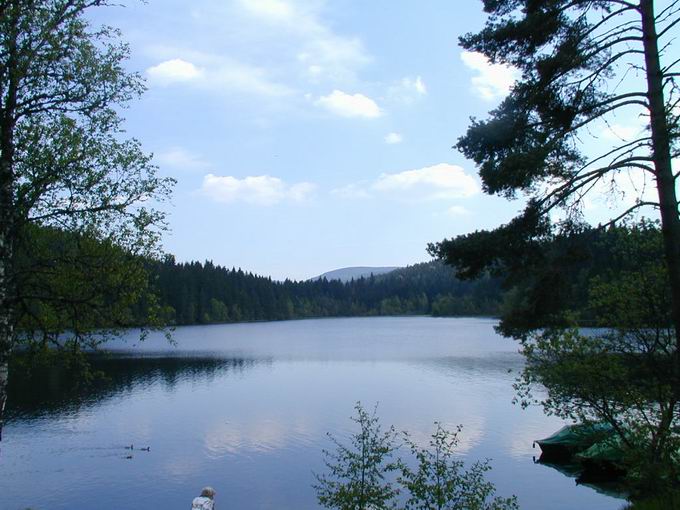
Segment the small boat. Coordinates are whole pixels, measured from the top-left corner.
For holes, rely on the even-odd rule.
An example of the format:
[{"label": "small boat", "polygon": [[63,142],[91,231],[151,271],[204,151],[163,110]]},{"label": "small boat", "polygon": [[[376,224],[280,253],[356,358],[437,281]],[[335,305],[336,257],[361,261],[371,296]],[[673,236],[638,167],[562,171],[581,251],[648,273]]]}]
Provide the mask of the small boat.
[{"label": "small boat", "polygon": [[613,435],[603,440],[595,443],[585,450],[576,454],[575,459],[579,461],[583,466],[583,472],[580,478],[586,481],[606,481],[619,478],[626,474],[626,467],[624,461],[625,455],[620,437]]},{"label": "small boat", "polygon": [[542,452],[541,459],[546,460],[567,461],[573,458],[577,454],[586,450],[595,444],[611,436],[613,431],[611,425],[603,423],[597,423],[595,424],[583,424],[569,425],[565,426],[549,437],[534,442],[540,446]]}]

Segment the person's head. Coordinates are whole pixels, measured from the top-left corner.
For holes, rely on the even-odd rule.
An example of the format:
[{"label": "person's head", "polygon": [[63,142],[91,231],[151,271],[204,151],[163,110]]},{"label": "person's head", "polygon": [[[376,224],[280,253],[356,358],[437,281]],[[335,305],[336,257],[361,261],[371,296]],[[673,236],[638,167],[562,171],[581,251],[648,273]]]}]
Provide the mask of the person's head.
[{"label": "person's head", "polygon": [[203,488],[200,495],[202,497],[207,497],[211,499],[213,499],[216,493],[216,492],[213,488],[208,486],[208,487]]}]

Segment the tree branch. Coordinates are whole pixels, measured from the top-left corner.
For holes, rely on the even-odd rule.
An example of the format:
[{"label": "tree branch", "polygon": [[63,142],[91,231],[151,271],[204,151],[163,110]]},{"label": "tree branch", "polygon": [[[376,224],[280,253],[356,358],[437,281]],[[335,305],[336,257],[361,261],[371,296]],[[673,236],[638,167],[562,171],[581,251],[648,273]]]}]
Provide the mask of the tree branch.
[{"label": "tree branch", "polygon": [[643,207],[650,207],[659,208],[659,204],[655,202],[642,201],[637,203],[619,215],[602,226],[602,228],[606,228],[613,225],[617,222],[629,215],[636,210]]}]

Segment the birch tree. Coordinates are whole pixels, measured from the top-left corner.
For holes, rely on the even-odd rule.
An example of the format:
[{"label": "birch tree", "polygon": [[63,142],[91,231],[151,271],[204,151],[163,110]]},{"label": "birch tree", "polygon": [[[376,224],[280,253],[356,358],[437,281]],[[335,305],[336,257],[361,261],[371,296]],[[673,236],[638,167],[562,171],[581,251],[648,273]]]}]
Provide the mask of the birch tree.
[{"label": "birch tree", "polygon": [[16,328],[17,314],[22,299],[17,268],[17,254],[27,249],[22,243],[27,228],[56,229],[114,245],[132,255],[150,254],[157,246],[159,231],[164,227],[163,214],[151,206],[168,195],[173,181],[157,177],[150,155],[144,153],[138,140],[125,137],[119,112],[144,91],[141,76],[124,68],[130,50],[120,39],[120,33],[113,28],[92,26],[85,16],[90,9],[108,6],[108,0],[0,0],[0,428],[5,405],[9,359],[19,336]]}]

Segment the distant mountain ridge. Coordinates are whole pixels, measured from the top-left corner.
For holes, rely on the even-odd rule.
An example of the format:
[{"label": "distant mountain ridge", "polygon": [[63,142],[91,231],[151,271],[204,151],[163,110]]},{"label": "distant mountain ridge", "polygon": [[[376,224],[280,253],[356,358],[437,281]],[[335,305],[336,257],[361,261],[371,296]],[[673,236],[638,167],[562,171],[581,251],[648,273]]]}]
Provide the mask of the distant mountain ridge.
[{"label": "distant mountain ridge", "polygon": [[371,275],[376,276],[389,273],[400,268],[398,267],[366,267],[360,266],[358,267],[350,267],[342,268],[330,271],[310,279],[312,281],[319,280],[324,278],[330,281],[333,280],[338,280],[344,282],[348,282],[353,279],[357,280],[363,277],[368,279]]}]

